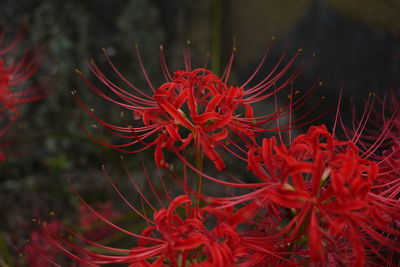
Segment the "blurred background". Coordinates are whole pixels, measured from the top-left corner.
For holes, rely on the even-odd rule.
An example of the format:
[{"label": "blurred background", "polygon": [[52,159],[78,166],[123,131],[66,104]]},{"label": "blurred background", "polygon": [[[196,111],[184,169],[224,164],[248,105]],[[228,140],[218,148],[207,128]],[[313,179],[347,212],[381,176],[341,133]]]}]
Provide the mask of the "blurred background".
[{"label": "blurred background", "polygon": [[[391,88],[398,88],[400,67],[400,0],[297,0],[250,0],[246,1],[232,0],[177,1],[157,0],[74,0],[64,1],[42,0],[2,0],[0,12],[0,27],[7,27],[6,41],[13,39],[20,28],[26,28],[25,43],[31,47],[45,47],[46,53],[39,72],[32,80],[50,79],[48,90],[52,93],[46,99],[24,105],[21,118],[12,133],[18,138],[8,150],[16,154],[0,165],[0,223],[2,256],[8,254],[15,258],[29,237],[29,232],[32,227],[32,217],[48,218],[50,210],[61,218],[69,218],[72,211],[76,210],[78,203],[66,182],[70,178],[81,193],[90,201],[104,201],[115,195],[105,178],[100,165],[105,164],[114,180],[123,180],[124,172],[118,153],[98,145],[91,141],[78,126],[77,119],[83,125],[90,128],[93,123],[72,98],[70,91],[77,90],[83,100],[89,107],[93,106],[100,118],[118,118],[120,110],[90,93],[73,69],[78,69],[91,79],[86,60],[93,58],[99,66],[107,69],[107,64],[101,49],[105,48],[120,71],[140,88],[147,90],[145,81],[136,61],[134,44],[138,44],[148,73],[155,85],[161,85],[162,79],[159,64],[159,45],[164,46],[171,69],[178,69],[183,67],[183,48],[190,39],[193,66],[202,66],[207,53],[211,52],[211,66],[214,71],[221,72],[231,53],[234,40],[238,49],[230,83],[239,83],[249,77],[271,41],[275,37],[271,56],[267,59],[273,65],[287,46],[289,56],[294,54],[299,48],[303,49],[302,56],[308,66],[295,83],[295,89],[306,91],[319,77],[324,84],[316,94],[317,99],[324,95],[329,106],[337,102],[339,91],[343,86],[343,114],[350,117],[350,98],[357,106],[371,92],[383,94]],[[143,172],[138,156],[133,154],[127,161],[134,174]],[[152,161],[151,151],[149,156],[143,156],[145,163]],[[22,265],[22,259],[14,259],[14,265]],[[320,123],[332,123],[328,120],[321,119]],[[263,110],[262,104],[258,109]]]}]

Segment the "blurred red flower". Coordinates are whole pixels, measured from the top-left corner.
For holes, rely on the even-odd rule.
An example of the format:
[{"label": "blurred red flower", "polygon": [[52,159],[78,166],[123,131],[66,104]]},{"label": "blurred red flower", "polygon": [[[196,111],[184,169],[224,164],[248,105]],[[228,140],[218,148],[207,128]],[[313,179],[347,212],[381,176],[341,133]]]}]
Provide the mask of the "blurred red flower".
[{"label": "blurred red flower", "polygon": [[22,57],[18,57],[20,48],[19,44],[22,37],[22,32],[12,41],[7,45],[3,45],[6,34],[6,30],[4,28],[0,33],[0,150],[0,162],[5,160],[10,154],[5,153],[4,149],[8,147],[13,141],[6,137],[7,132],[9,131],[13,122],[17,120],[20,114],[18,106],[25,103],[41,99],[46,96],[45,90],[42,86],[36,85],[24,87],[22,84],[30,78],[37,70],[41,55],[39,51],[35,54],[26,50]]},{"label": "blurred red flower", "polygon": [[18,114],[17,106],[21,104],[38,100],[44,97],[45,93],[42,87],[38,86],[31,86],[18,88],[15,86],[20,85],[32,77],[33,74],[37,71],[41,56],[41,52],[36,51],[36,54],[26,49],[21,58],[19,56],[20,42],[22,38],[22,32],[10,43],[1,47],[6,35],[6,31],[4,28],[0,35],[0,115],[12,110],[13,114],[11,118],[15,119]]}]

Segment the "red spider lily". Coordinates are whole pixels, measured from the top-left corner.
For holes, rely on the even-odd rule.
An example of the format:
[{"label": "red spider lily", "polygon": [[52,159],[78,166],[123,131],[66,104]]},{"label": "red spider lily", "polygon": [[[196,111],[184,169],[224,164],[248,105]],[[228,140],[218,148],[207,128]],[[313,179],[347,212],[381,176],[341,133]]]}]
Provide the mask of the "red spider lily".
[{"label": "red spider lily", "polygon": [[[66,239],[60,236],[45,236],[44,239],[52,246],[59,249],[74,260],[82,263],[94,265],[113,264],[131,264],[128,266],[205,266],[209,267],[226,266],[287,266],[293,266],[294,262],[287,259],[287,243],[277,239],[272,239],[260,231],[255,231],[251,221],[258,213],[258,206],[252,203],[238,209],[230,207],[220,208],[209,206],[200,207],[193,205],[188,195],[182,195],[172,199],[168,196],[167,189],[164,197],[171,200],[166,206],[161,200],[162,196],[152,188],[153,192],[163,208],[157,210],[143,194],[134,180],[130,180],[138,191],[142,205],[141,209],[136,208],[134,204],[129,202],[112,181],[107,172],[105,172],[108,180],[121,198],[147,225],[140,235],[129,231],[119,226],[104,214],[97,211],[83,200],[81,196],[74,190],[76,195],[86,208],[103,223],[107,224],[118,232],[126,234],[130,239],[135,238],[130,248],[117,248],[104,245],[65,227],[64,229],[71,238]],[[152,218],[148,217],[149,210],[153,211]],[[151,182],[147,176],[146,181]]]},{"label": "red spider lily", "polygon": [[[375,95],[371,93],[365,103],[365,107],[360,118],[357,117],[355,109],[353,109],[353,119],[351,128],[344,123],[338,111],[336,122],[340,127],[338,127],[347,139],[352,140],[359,148],[362,152],[360,156],[364,158],[375,160],[379,167],[379,174],[373,186],[373,192],[389,199],[398,199],[400,190],[400,174],[399,163],[400,153],[399,149],[400,133],[400,119],[399,114],[400,108],[400,104],[397,93],[391,90],[391,93],[382,99],[375,100]],[[379,105],[377,109],[375,102],[378,102]]]},{"label": "red spider lily", "polygon": [[[48,223],[38,221],[40,226],[39,230],[36,230],[31,233],[29,242],[23,249],[26,261],[30,267],[37,267],[48,266],[50,262],[52,265],[59,266],[56,262],[63,255],[61,251],[53,246],[49,240],[54,239],[65,238],[63,237],[65,226],[58,220],[53,220]],[[96,241],[106,237],[110,236],[115,232],[113,228],[106,224],[98,222],[98,218],[91,212],[87,209],[85,205],[81,205],[79,209],[79,226],[84,237]],[[110,219],[114,219],[120,216],[120,213],[114,210],[112,201],[105,203],[97,203],[93,206],[99,210],[98,213]],[[80,262],[76,262],[72,266],[87,266]]]},{"label": "red spider lily", "polygon": [[55,264],[54,261],[59,253],[60,252],[56,250],[42,237],[47,236],[57,236],[62,228],[62,223],[59,221],[53,221],[48,224],[46,223],[42,224],[40,231],[34,231],[31,233],[29,243],[23,248],[26,260],[29,266],[34,267],[47,266],[51,263]]},{"label": "red spider lily", "polygon": [[[287,264],[288,260],[279,256],[283,252],[276,252],[283,245],[266,238],[259,240],[237,232],[236,227],[242,223],[246,223],[255,215],[254,208],[248,207],[244,210],[240,210],[236,213],[224,212],[207,206],[202,208],[193,207],[188,195],[181,195],[173,200],[167,207],[154,212],[153,219],[146,219],[150,225],[144,229],[141,234],[130,233],[115,225],[88,206],[91,211],[102,220],[119,230],[138,238],[138,246],[128,249],[123,249],[108,247],[86,239],[82,237],[79,238],[108,252],[104,254],[98,254],[58,237],[47,239],[50,244],[61,249],[69,256],[78,261],[88,264],[98,265],[107,264],[131,264],[128,266],[202,266],[207,267],[230,266],[252,266],[282,262],[283,266],[292,266]],[[76,250],[76,254],[69,251],[67,247]],[[211,222],[211,226],[206,224]]]},{"label": "red spider lily", "polygon": [[30,78],[37,71],[40,55],[40,53],[34,58],[30,52],[26,51],[23,56],[19,59],[12,53],[16,50],[21,38],[21,33],[9,44],[2,48],[1,45],[5,37],[5,29],[0,34],[0,112],[10,111],[14,112],[14,119],[18,113],[17,106],[21,104],[38,100],[44,97],[43,87],[35,86],[20,89],[22,90],[16,90],[15,86],[22,84]]},{"label": "red spider lily", "polygon": [[[21,33],[10,43],[2,47],[2,44],[5,38],[6,32],[5,30],[0,32],[0,149],[4,149],[10,145],[13,141],[1,139],[6,139],[5,136],[14,121],[18,118],[19,114],[18,106],[25,103],[41,99],[46,95],[42,86],[20,87],[19,86],[29,79],[37,71],[40,55],[38,52],[37,56],[33,56],[31,52],[26,51],[22,57],[18,59],[16,55],[18,46],[22,37]],[[1,152],[0,153],[0,162],[6,159],[6,154]]]},{"label": "red spider lily", "polygon": [[[168,163],[164,159],[163,150],[167,149],[178,154],[190,145],[194,147],[195,151],[204,155],[214,163],[217,169],[221,170],[225,167],[225,163],[215,148],[219,146],[231,151],[227,147],[231,143],[234,135],[247,142],[252,142],[256,134],[267,131],[260,126],[269,122],[273,123],[280,117],[286,114],[292,109],[291,105],[278,112],[262,116],[254,116],[252,104],[272,96],[278,92],[290,86],[303,69],[303,63],[293,70],[291,70],[299,54],[300,50],[285,64],[283,63],[286,55],[286,50],[272,71],[264,78],[253,86],[249,86],[259,72],[269,54],[269,48],[255,71],[245,83],[239,86],[231,86],[227,84],[229,78],[234,56],[234,51],[221,78],[204,68],[200,68],[192,70],[189,52],[185,52],[185,69],[175,71],[173,76],[171,76],[163,51],[161,51],[161,67],[165,77],[165,83],[156,89],[152,84],[144,68],[138,48],[136,50],[140,66],[152,93],[149,94],[133,85],[119,72],[105,52],[105,57],[113,70],[124,81],[131,91],[124,90],[109,79],[92,60],[88,63],[92,72],[107,89],[113,93],[115,97],[110,96],[100,88],[84,77],[81,72],[77,71],[87,86],[95,93],[109,101],[133,113],[133,119],[141,119],[143,126],[137,127],[122,127],[105,122],[83,105],[77,96],[76,92],[72,92],[80,105],[111,134],[130,140],[125,144],[112,144],[96,139],[98,143],[110,146],[122,152],[133,153],[155,146],[155,161],[158,167],[167,167]],[[129,149],[133,144],[142,146],[135,150]],[[267,130],[278,130],[289,126],[288,125]]]},{"label": "red spider lily", "polygon": [[[308,244],[308,251],[312,262],[328,262],[327,244],[334,244],[345,247],[347,252],[346,259],[353,259],[352,266],[364,266],[366,250],[382,259],[385,248],[400,252],[394,241],[400,236],[400,231],[396,229],[395,222],[399,220],[398,209],[396,202],[371,193],[371,186],[376,179],[378,172],[377,163],[361,158],[358,148],[350,141],[345,142],[336,140],[327,130],[324,126],[312,126],[306,134],[300,135],[287,147],[283,144],[278,145],[275,138],[264,139],[262,147],[249,149],[249,167],[263,182],[259,188],[250,193],[240,196],[228,198],[214,198],[215,203],[223,203],[227,206],[249,201],[257,203],[262,208],[274,203],[284,209],[288,209],[287,224],[281,225],[282,229],[278,235],[283,237],[296,247],[304,247],[304,243]],[[250,184],[249,188],[255,188],[255,184]]]}]

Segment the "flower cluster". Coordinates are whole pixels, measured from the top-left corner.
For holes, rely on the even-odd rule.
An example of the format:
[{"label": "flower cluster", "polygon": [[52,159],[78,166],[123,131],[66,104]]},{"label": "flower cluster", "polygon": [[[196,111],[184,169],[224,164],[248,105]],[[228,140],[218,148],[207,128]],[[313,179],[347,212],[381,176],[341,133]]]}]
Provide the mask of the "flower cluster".
[{"label": "flower cluster", "polygon": [[[377,135],[371,146],[361,136],[369,116],[367,111],[354,132],[347,129],[338,117],[332,131],[323,125],[309,127],[306,132],[293,137],[291,130],[296,127],[290,113],[302,106],[314,91],[314,87],[296,100],[292,92],[292,84],[302,70],[302,64],[291,72],[300,50],[285,65],[282,57],[270,73],[258,82],[254,80],[266,59],[268,51],[251,77],[241,86],[227,85],[234,51],[223,75],[219,77],[206,68],[191,69],[191,63],[186,52],[184,70],[177,70],[171,75],[161,50],[161,65],[166,81],[157,88],[151,84],[137,49],[139,62],[151,93],[139,89],[127,80],[117,69],[107,54],[105,56],[112,69],[132,91],[126,91],[108,78],[92,60],[88,66],[105,88],[107,93],[77,71],[90,90],[109,101],[131,112],[133,122],[142,126],[113,125],[100,118],[86,107],[74,91],[73,95],[84,110],[113,135],[130,141],[123,144],[114,144],[93,138],[99,143],[112,147],[122,152],[133,153],[155,146],[154,158],[156,166],[162,168],[169,166],[164,156],[164,149],[172,152],[184,163],[182,173],[173,169],[163,169],[166,176],[176,183],[175,191],[183,187],[183,194],[174,196],[161,181],[165,194],[158,193],[150,178],[145,178],[162,208],[156,208],[135,182],[134,186],[139,194],[139,202],[131,203],[109,178],[111,185],[136,216],[145,223],[140,233],[121,226],[89,204],[75,191],[76,195],[90,213],[108,227],[102,234],[114,236],[122,233],[128,237],[128,246],[122,248],[103,243],[95,238],[63,227],[69,238],[49,231],[41,231],[46,243],[79,263],[91,265],[126,264],[145,267],[178,266],[186,267],[253,266],[389,266],[399,257],[400,213],[398,185],[390,191],[390,183],[399,184],[398,157],[397,140],[393,131],[398,125],[398,104],[393,104],[394,115],[384,121],[384,135]],[[233,182],[224,180],[226,164],[218,148],[224,149],[237,157],[247,167],[248,175],[253,177],[253,182],[248,183],[235,176]],[[253,104],[270,97],[277,103],[277,94],[285,88],[290,88],[289,102],[285,107],[270,114],[256,116]],[[201,187],[202,179],[206,179],[232,194],[221,196],[206,194]],[[218,177],[209,176],[202,167],[203,157],[211,161],[219,173]],[[191,188],[189,169],[193,169],[197,182],[197,189]],[[334,130],[339,121],[346,138],[338,138]],[[268,131],[278,135],[267,138],[255,138]],[[290,136],[285,142],[282,136],[282,129],[289,129]],[[194,163],[185,157],[189,151],[196,155]],[[281,119],[289,114],[289,122],[283,126]],[[391,151],[386,150],[386,139],[390,137]],[[182,184],[179,174],[185,175]],[[47,261],[55,264],[54,257]],[[369,103],[366,110],[373,110]],[[142,146],[136,149],[131,146]]]}]

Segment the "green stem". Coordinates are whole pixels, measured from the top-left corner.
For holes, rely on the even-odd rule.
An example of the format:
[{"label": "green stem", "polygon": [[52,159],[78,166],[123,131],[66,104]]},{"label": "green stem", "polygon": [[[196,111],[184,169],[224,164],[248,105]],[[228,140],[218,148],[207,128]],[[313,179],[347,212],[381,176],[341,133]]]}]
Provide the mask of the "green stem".
[{"label": "green stem", "polygon": [[[196,169],[202,172],[203,168],[203,159],[200,141],[199,139],[199,135],[197,135],[196,140],[195,147],[196,145],[195,152],[195,157],[196,165]],[[197,183],[197,191],[200,195],[202,192],[202,175],[200,174],[198,174]],[[197,198],[197,207],[200,207],[200,198]]]}]

